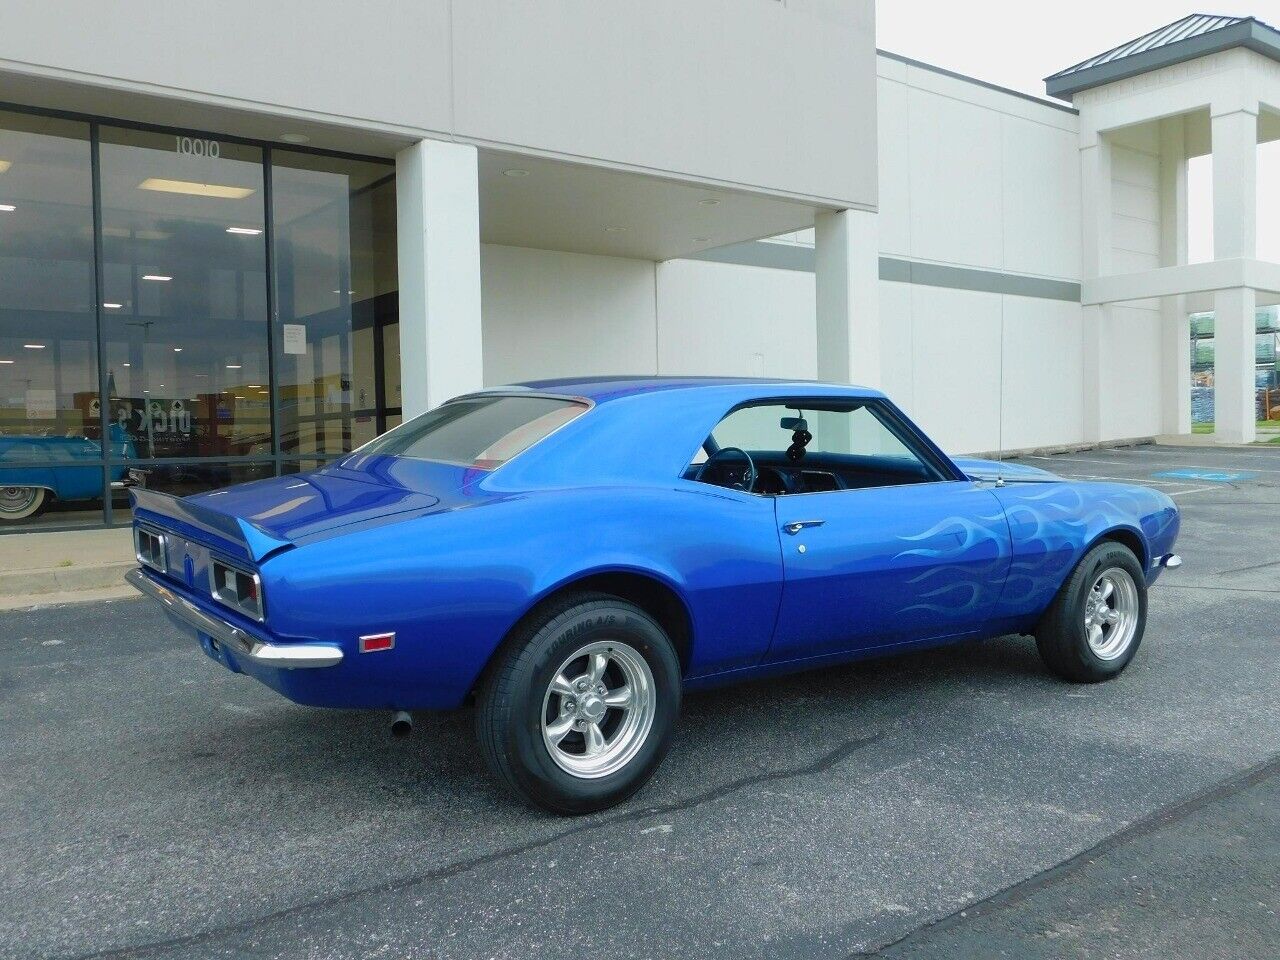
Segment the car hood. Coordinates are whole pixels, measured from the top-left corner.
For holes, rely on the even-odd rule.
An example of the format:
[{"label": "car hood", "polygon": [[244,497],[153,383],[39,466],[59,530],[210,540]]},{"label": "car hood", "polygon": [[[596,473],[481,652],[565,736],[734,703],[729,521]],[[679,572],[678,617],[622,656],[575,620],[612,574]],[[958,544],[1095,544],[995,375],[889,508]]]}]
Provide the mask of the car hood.
[{"label": "car hood", "polygon": [[354,524],[428,510],[439,502],[439,498],[425,491],[370,480],[349,472],[324,470],[305,474],[270,478],[184,498],[184,502],[199,511],[213,512],[244,521],[276,540],[293,541]]},{"label": "car hood", "polygon": [[952,462],[970,479],[982,481],[995,481],[1000,478],[1005,482],[1045,482],[1060,481],[1062,478],[1048,471],[1032,466],[1006,461],[997,461],[975,458],[953,457]]}]

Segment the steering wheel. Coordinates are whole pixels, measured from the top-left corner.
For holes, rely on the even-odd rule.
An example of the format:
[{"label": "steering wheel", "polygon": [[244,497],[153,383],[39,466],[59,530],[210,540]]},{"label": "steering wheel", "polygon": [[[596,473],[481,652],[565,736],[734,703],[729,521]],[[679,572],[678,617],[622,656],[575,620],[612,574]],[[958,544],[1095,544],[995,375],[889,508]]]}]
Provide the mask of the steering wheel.
[{"label": "steering wheel", "polygon": [[719,460],[727,454],[735,454],[741,456],[746,462],[746,471],[741,481],[730,484],[733,488],[748,492],[752,491],[756,483],[758,475],[756,467],[752,458],[746,451],[737,447],[728,446],[720,448],[710,455],[700,466],[694,478],[697,481],[701,481],[707,471],[714,466],[719,466]]}]

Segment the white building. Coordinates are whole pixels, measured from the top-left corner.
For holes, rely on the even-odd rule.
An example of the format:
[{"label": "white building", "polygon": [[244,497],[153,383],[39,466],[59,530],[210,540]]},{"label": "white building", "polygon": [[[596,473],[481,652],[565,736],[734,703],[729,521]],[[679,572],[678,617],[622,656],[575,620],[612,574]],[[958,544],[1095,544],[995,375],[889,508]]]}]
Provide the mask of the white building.
[{"label": "white building", "polygon": [[[1048,92],[1071,103],[1039,100],[875,49],[872,0],[428,1],[363,6],[296,1],[123,7],[74,0],[10,5],[0,46],[0,501],[61,483],[55,509],[16,526],[120,522],[128,508],[102,491],[127,468],[146,469],[151,486],[182,492],[317,464],[451,395],[513,380],[584,374],[740,374],[853,381],[881,387],[953,453],[1088,444],[1190,432],[1191,312],[1215,311],[1217,437],[1235,442],[1254,438],[1255,308],[1280,301],[1280,266],[1256,258],[1256,143],[1280,137],[1280,33],[1253,19],[1193,16],[1050,78]],[[1213,155],[1215,261],[1187,264],[1187,160]],[[35,459],[53,480],[32,480]]]}]

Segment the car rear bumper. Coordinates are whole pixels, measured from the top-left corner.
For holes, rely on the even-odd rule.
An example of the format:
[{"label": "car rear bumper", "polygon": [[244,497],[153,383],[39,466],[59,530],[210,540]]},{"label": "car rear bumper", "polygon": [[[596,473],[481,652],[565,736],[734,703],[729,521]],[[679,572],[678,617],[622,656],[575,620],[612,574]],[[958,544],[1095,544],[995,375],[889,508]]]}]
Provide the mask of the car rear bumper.
[{"label": "car rear bumper", "polygon": [[336,646],[321,644],[282,644],[274,643],[224,619],[214,616],[160,582],[140,567],[126,572],[125,580],[145,595],[158,602],[175,624],[204,637],[231,653],[238,660],[270,668],[290,670],[331,667],[341,663],[343,651]]}]

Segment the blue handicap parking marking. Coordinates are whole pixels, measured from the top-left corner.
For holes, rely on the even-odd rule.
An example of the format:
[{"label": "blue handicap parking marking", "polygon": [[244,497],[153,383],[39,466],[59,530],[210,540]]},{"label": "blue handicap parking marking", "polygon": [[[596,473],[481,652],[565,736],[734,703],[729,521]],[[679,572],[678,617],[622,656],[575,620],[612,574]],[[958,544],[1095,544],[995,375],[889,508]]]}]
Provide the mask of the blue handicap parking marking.
[{"label": "blue handicap parking marking", "polygon": [[1189,469],[1185,468],[1152,473],[1152,477],[1228,483],[1255,478],[1257,474],[1246,472],[1229,472]]}]

